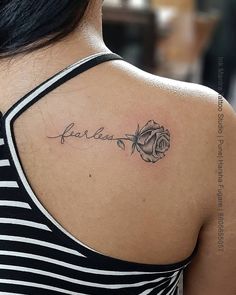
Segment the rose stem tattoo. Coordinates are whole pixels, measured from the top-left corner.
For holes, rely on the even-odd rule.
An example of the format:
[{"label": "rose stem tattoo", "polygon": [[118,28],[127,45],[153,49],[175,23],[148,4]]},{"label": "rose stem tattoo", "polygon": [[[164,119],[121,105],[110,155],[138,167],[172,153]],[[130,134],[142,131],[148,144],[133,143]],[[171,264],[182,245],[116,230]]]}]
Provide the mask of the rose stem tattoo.
[{"label": "rose stem tattoo", "polygon": [[108,141],[116,141],[119,148],[123,150],[126,148],[125,141],[132,141],[132,150],[131,155],[137,150],[144,161],[154,163],[163,158],[170,147],[170,132],[162,126],[152,120],[151,120],[140,130],[139,124],[135,134],[125,134],[125,137],[118,138],[113,135],[105,135],[102,133],[105,128],[103,127],[97,129],[95,133],[90,136],[88,129],[83,132],[76,132],[72,129],[76,123],[72,123],[67,126],[63,132],[63,133],[57,136],[49,137],[48,138],[61,138],[61,144],[65,144],[65,139],[69,137],[75,137],[80,139],[84,138],[89,140],[90,139]]}]

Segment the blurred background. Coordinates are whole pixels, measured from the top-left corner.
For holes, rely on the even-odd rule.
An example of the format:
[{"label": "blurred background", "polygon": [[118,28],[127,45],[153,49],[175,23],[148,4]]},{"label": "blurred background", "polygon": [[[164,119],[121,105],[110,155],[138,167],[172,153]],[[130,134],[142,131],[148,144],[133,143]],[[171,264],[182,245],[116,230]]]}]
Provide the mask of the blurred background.
[{"label": "blurred background", "polygon": [[165,77],[185,81],[202,84],[212,88],[224,96],[233,106],[236,110],[236,38],[235,34],[236,22],[236,0],[105,0],[103,13],[104,25],[104,35],[106,43],[113,51],[119,54],[131,63],[148,72]]}]

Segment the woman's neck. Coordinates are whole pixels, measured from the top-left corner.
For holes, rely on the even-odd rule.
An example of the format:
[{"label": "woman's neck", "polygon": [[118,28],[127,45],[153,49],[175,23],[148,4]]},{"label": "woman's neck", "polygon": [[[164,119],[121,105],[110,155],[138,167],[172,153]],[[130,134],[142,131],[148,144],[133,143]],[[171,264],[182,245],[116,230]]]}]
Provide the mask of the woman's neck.
[{"label": "woman's neck", "polygon": [[54,74],[63,69],[67,66],[87,56],[100,52],[111,52],[105,45],[102,36],[102,27],[101,20],[94,22],[84,22],[72,33],[62,40],[50,46],[26,54],[22,54],[11,58],[0,60],[0,110],[4,113],[9,107],[9,106],[26,93]]},{"label": "woman's neck", "polygon": [[45,80],[69,65],[87,56],[100,52],[111,52],[105,45],[101,37],[93,32],[85,38],[80,34],[73,33],[67,38],[49,48],[45,48],[34,52],[25,54],[9,60],[0,61],[0,110],[4,112],[18,99]]}]

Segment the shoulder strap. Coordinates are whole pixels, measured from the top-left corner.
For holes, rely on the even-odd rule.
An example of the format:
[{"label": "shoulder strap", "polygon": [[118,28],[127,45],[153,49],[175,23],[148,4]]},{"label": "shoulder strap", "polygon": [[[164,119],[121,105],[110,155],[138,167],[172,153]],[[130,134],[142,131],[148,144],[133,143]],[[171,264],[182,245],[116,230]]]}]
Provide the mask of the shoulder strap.
[{"label": "shoulder strap", "polygon": [[123,60],[119,55],[112,53],[100,53],[98,54],[92,55],[67,67],[45,81],[18,100],[6,111],[4,115],[0,112],[0,118],[4,119],[8,117],[12,123],[21,113],[22,113],[28,108],[41,98],[58,87],[74,77],[102,63],[113,60]]}]

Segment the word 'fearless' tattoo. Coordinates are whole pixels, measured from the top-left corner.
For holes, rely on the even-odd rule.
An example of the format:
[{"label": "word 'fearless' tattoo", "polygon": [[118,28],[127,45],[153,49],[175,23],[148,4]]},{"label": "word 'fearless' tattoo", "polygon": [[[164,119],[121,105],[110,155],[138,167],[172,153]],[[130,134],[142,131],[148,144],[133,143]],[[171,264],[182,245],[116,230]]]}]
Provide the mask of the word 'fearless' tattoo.
[{"label": "word 'fearless' tattoo", "polygon": [[131,155],[137,150],[140,154],[143,160],[147,162],[154,163],[163,158],[170,147],[170,134],[168,130],[151,119],[144,127],[140,129],[139,124],[135,134],[125,134],[125,137],[118,138],[113,135],[104,135],[104,127],[99,128],[93,133],[89,134],[88,129],[82,132],[78,131],[76,133],[73,129],[76,123],[69,124],[62,133],[57,136],[49,137],[47,138],[60,138],[61,145],[65,143],[66,138],[71,137],[75,137],[79,139],[83,138],[89,140],[93,139],[95,140],[112,141],[116,141],[119,148],[125,150],[126,146],[125,141],[129,141],[132,142],[132,150]]}]

